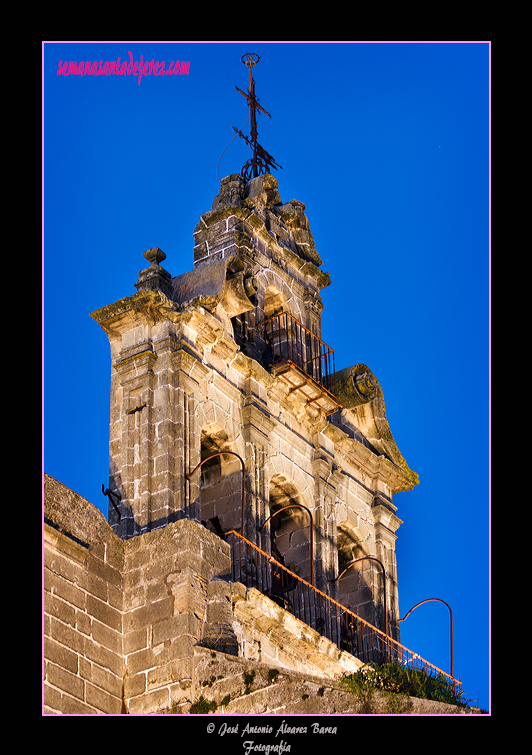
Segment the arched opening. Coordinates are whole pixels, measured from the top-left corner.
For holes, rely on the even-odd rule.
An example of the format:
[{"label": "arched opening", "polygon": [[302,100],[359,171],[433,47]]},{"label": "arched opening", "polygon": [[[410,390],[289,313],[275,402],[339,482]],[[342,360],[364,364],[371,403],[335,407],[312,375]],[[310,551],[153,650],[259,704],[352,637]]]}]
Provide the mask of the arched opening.
[{"label": "arched opening", "polygon": [[[342,575],[338,581],[338,601],[358,616],[373,625],[381,628],[379,604],[382,585],[382,575],[378,565],[367,557],[371,555],[367,546],[360,538],[355,528],[346,523],[338,526],[337,535],[338,556],[339,568],[338,574]],[[355,564],[347,570],[348,566],[359,559],[364,559]]]},{"label": "arched opening", "polygon": [[266,289],[264,303],[264,319],[268,319],[284,311],[288,311],[286,307],[286,297],[275,287],[271,286]]},{"label": "arched opening", "polygon": [[256,285],[256,280],[250,276],[244,281],[245,292],[254,309],[246,309],[242,312],[231,317],[231,323],[233,330],[234,340],[240,348],[243,353],[253,358],[257,358],[257,350],[255,342],[256,322],[256,309],[258,305],[258,297]]},{"label": "arched opening", "polygon": [[[303,504],[296,486],[282,475],[275,475],[270,482],[270,518],[269,522],[271,543],[271,554],[276,561],[308,582],[313,579],[311,538],[312,518],[308,510]],[[276,570],[272,584],[272,598],[291,606],[291,592],[296,588],[296,580],[282,570]]]},{"label": "arched opening", "polygon": [[264,306],[264,318],[260,328],[261,334],[264,340],[263,364],[268,368],[272,365],[282,362],[292,356],[292,352],[290,340],[289,326],[293,323],[286,302],[286,297],[275,286],[269,286],[265,293]]},{"label": "arched opening", "polygon": [[242,476],[241,465],[238,458],[232,455],[212,455],[225,451],[235,452],[234,445],[231,441],[225,429],[216,423],[212,423],[201,430],[201,460],[208,459],[201,467],[200,486],[200,518],[203,525],[216,534],[220,536],[233,529],[240,531],[242,502]]}]

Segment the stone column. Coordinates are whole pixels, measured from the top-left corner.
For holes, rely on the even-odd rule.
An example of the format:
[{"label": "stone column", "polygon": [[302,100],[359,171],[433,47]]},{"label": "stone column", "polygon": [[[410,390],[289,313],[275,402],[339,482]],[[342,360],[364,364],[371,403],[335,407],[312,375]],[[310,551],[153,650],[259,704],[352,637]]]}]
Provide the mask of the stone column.
[{"label": "stone column", "polygon": [[334,472],[332,463],[320,457],[312,462],[312,469],[314,476],[314,508],[312,512],[314,523],[314,585],[327,594],[332,595],[331,582],[337,576],[338,558],[336,539],[335,505],[337,493],[337,487],[340,483],[340,473]]},{"label": "stone column", "polygon": [[155,379],[153,367],[157,358],[150,343],[146,342],[131,349],[121,352],[121,358],[114,365],[119,377],[122,391],[120,457],[110,465],[120,472],[121,521],[115,524],[115,530],[120,537],[127,538],[148,531],[151,518],[151,481],[153,465],[152,442],[153,437],[151,417]]},{"label": "stone column", "polygon": [[269,516],[269,489],[266,471],[268,455],[269,436],[274,427],[274,421],[262,410],[252,403],[243,408],[243,435],[246,446],[246,498],[245,529],[244,536],[266,552],[270,552],[269,527],[261,530],[262,526]]},{"label": "stone column", "polygon": [[[386,576],[387,606],[388,620],[388,629],[390,636],[399,641],[400,635],[398,621],[399,617],[396,556],[395,550],[396,532],[402,522],[395,514],[396,507],[382,495],[375,496],[371,509],[373,516],[375,527],[376,555],[384,565]],[[380,595],[378,603],[382,604],[382,595]]]},{"label": "stone column", "polygon": [[210,371],[202,363],[200,354],[188,343],[179,341],[172,356],[172,362],[174,386],[176,425],[176,433],[173,451],[175,464],[176,504],[177,518],[183,517],[200,522],[200,470],[191,479],[186,476],[201,462],[200,432],[196,412],[199,400],[204,391],[200,390],[200,384]]}]

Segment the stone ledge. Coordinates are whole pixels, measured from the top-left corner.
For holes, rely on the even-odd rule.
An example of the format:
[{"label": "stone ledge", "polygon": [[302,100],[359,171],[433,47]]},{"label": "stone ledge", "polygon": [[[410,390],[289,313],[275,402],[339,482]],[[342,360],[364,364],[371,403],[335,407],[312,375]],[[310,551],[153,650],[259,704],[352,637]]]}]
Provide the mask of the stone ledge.
[{"label": "stone ledge", "polygon": [[237,626],[234,631],[240,636],[244,655],[252,653],[259,655],[255,660],[267,662],[277,667],[294,671],[313,674],[322,678],[337,679],[345,673],[356,673],[363,664],[353,656],[341,650],[331,641],[254,588],[249,589],[243,596],[243,586],[233,588],[233,613]]},{"label": "stone ledge", "polygon": [[210,708],[204,711],[196,707],[196,712],[210,712],[223,715],[269,715],[312,714],[316,715],[349,714],[385,714],[442,715],[479,713],[479,709],[464,709],[443,703],[378,692],[364,696],[352,693],[341,682],[289,671],[282,671],[273,667],[229,655],[196,647],[194,659],[194,685],[189,689],[190,699],[180,704],[159,709],[158,713],[190,713],[193,705],[203,700]]}]

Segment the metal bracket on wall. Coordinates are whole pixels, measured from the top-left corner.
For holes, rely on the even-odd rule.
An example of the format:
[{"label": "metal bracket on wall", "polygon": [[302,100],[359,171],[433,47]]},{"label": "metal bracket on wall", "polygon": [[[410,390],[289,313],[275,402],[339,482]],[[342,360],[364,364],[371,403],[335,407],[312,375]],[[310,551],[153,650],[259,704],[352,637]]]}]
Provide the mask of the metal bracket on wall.
[{"label": "metal bracket on wall", "polygon": [[113,505],[118,516],[118,520],[121,521],[121,514],[119,509],[114,499],[116,498],[119,503],[121,500],[120,494],[114,492],[109,489],[105,489],[102,483],[102,491],[103,495],[107,496]]}]

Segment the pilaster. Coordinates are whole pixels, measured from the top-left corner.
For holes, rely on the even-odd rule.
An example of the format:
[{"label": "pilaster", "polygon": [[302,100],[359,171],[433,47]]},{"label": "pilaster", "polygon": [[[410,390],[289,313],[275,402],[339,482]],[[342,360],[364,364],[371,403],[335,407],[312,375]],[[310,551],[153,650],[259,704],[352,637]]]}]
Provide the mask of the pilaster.
[{"label": "pilaster", "polygon": [[153,370],[157,357],[150,342],[145,342],[133,348],[121,353],[121,358],[113,365],[119,377],[122,396],[120,453],[116,460],[111,459],[111,466],[119,471],[120,479],[113,479],[110,486],[111,490],[118,488],[121,499],[119,506],[121,514],[120,522],[116,521],[118,517],[112,523],[116,531],[121,537],[126,538],[148,531],[150,519],[150,499],[153,462],[152,444],[153,440],[153,426],[151,420],[153,404],[153,394],[156,382]]},{"label": "pilaster", "polygon": [[271,419],[267,411],[260,408],[254,403],[250,403],[242,408],[243,434],[246,450],[246,496],[245,529],[244,536],[266,551],[270,553],[269,527],[262,530],[262,526],[269,516],[269,487],[267,478],[269,437],[275,426],[275,421]]},{"label": "pilaster", "polygon": [[314,508],[312,512],[314,520],[314,555],[315,587],[330,595],[330,586],[337,575],[338,565],[338,553],[336,545],[336,535],[335,504],[337,492],[337,487],[340,483],[340,473],[334,470],[334,462],[321,456],[311,462],[311,466],[314,477]]},{"label": "pilaster", "polygon": [[176,429],[176,440],[173,451],[176,474],[176,495],[178,503],[179,515],[198,522],[200,521],[200,477],[199,473],[190,478],[186,476],[201,462],[200,434],[201,430],[198,424],[197,411],[200,396],[205,394],[205,379],[211,372],[202,362],[200,353],[186,342],[181,341],[176,344],[171,360],[175,393]]},{"label": "pilaster", "polygon": [[388,614],[389,632],[394,639],[399,639],[399,626],[398,622],[399,616],[397,578],[397,568],[395,548],[396,532],[402,522],[395,514],[396,508],[383,494],[378,494],[374,499],[371,510],[373,517],[375,532],[376,554],[383,564],[385,569],[387,582],[387,608]]}]

